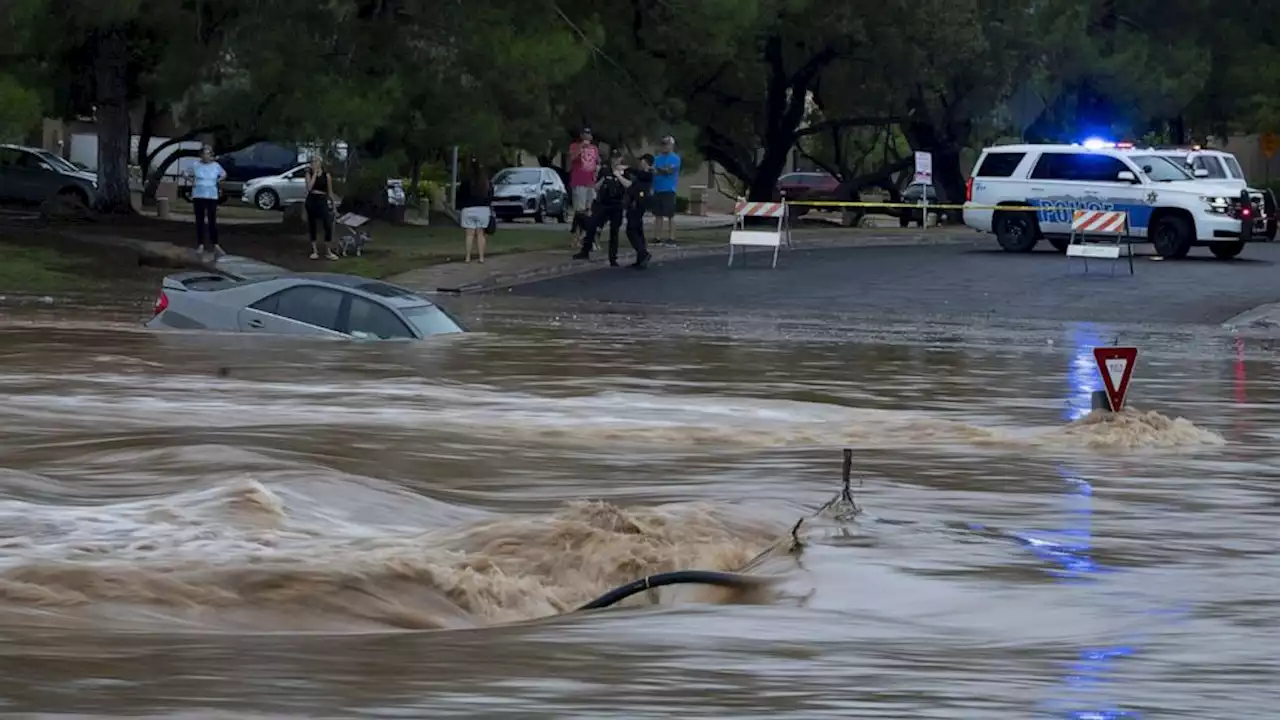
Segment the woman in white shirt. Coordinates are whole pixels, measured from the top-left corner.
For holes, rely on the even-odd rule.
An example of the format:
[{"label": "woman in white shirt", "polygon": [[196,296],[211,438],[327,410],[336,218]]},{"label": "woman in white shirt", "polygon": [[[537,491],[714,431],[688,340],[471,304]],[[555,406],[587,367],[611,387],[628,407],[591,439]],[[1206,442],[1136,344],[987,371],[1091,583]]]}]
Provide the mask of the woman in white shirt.
[{"label": "woman in white shirt", "polygon": [[215,161],[212,148],[204,145],[199,160],[192,169],[193,185],[191,195],[196,222],[198,253],[204,254],[207,246],[216,259],[226,254],[218,243],[216,219],[216,213],[220,195],[220,184],[226,177],[226,172],[220,164]]}]

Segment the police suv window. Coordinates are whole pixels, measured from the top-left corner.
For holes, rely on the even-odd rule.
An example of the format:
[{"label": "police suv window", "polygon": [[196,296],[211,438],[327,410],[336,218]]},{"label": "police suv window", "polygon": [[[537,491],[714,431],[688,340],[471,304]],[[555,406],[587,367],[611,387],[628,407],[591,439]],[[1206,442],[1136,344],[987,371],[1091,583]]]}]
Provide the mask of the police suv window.
[{"label": "police suv window", "polygon": [[1092,182],[1117,182],[1118,173],[1129,169],[1119,159],[1105,155],[1085,153],[1043,153],[1031,175],[1031,179],[1058,180]]},{"label": "police suv window", "polygon": [[1208,177],[1214,179],[1226,179],[1227,175],[1222,165],[1217,158],[1209,156],[1198,156],[1193,163],[1193,168],[1205,168],[1208,172]]},{"label": "police suv window", "polygon": [[1244,175],[1241,167],[1234,157],[1228,157],[1222,158],[1232,178],[1237,179],[1244,179]]},{"label": "police suv window", "polygon": [[982,159],[972,175],[976,177],[1010,177],[1025,156],[1025,153],[1015,152],[989,152]]}]

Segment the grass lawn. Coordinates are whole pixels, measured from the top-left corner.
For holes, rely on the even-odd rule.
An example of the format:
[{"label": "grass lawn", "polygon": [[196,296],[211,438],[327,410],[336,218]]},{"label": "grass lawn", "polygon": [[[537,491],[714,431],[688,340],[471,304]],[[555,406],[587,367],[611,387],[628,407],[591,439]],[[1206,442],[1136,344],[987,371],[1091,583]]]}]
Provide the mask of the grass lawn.
[{"label": "grass lawn", "polygon": [[64,296],[103,296],[115,300],[130,300],[146,296],[153,291],[164,271],[139,267],[133,257],[114,248],[86,247],[80,244],[68,243],[55,236],[33,233],[17,238],[10,238],[0,234],[0,295],[11,294]]},{"label": "grass lawn", "polygon": [[[237,200],[229,200],[218,207],[218,217],[226,219],[239,219],[281,222],[284,213],[277,211],[264,211],[252,206],[241,203]],[[194,215],[194,205],[181,199],[173,199],[170,204],[171,212],[187,215]]]},{"label": "grass lawn", "polygon": [[[195,241],[194,224],[180,220],[160,221],[145,216],[60,227],[40,227],[0,222],[0,294],[29,294],[59,296],[100,295],[115,298],[149,297],[162,276],[175,270],[140,266],[135,251],[85,241],[84,237],[101,236],[192,247]],[[342,272],[382,279],[427,266],[462,260],[464,256],[463,230],[451,225],[393,225],[375,222],[368,225],[372,240],[361,257],[347,257],[335,262],[310,260],[305,227],[278,223],[227,223],[220,228],[220,241],[226,251],[298,271]],[[574,251],[567,225],[536,226],[524,223],[502,223],[488,240],[486,256],[542,251],[562,252],[567,259]],[[728,228],[681,231],[679,241],[683,246],[727,242]],[[280,213],[267,213],[240,206],[237,211],[280,218]],[[177,202],[175,212],[188,212],[191,205]],[[622,249],[630,249],[622,238]]]},{"label": "grass lawn", "polygon": [[65,256],[53,248],[10,245],[6,243],[0,243],[0,251],[3,255],[3,260],[0,264],[0,294],[7,292],[28,294],[60,293],[81,283],[81,272],[84,268],[85,259]]}]

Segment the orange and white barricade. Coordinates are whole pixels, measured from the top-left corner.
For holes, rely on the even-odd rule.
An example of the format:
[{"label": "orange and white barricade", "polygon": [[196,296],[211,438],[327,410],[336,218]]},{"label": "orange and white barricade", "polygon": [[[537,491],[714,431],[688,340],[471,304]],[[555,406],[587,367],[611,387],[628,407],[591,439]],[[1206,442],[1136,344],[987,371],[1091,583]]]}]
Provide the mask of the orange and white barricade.
[{"label": "orange and white barricade", "polygon": [[1130,233],[1128,212],[1109,210],[1075,210],[1073,214],[1070,239],[1066,251],[1068,261],[1075,257],[1081,258],[1088,273],[1088,258],[1113,260],[1112,275],[1115,271],[1115,264],[1122,256],[1127,257],[1130,275],[1134,274],[1132,239]]},{"label": "orange and white barricade", "polygon": [[[739,197],[735,207],[735,221],[730,236],[728,266],[732,266],[735,246],[744,247],[742,254],[745,262],[746,253],[745,248],[750,246],[763,247],[770,247],[774,248],[772,266],[776,268],[779,250],[783,244],[791,249],[791,232],[788,216],[788,208],[785,200],[780,202],[749,202]],[[768,230],[747,230],[744,222],[747,217],[777,219],[777,228]]]}]

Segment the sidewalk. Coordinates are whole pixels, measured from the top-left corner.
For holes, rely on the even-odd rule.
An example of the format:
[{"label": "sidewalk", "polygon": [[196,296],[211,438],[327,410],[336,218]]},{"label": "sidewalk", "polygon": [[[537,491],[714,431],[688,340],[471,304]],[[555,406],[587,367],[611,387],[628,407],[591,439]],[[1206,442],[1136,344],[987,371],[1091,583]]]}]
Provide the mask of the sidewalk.
[{"label": "sidewalk", "polygon": [[[686,215],[676,215],[675,224],[677,231],[684,230],[691,230],[712,229],[721,227],[728,228],[734,224],[735,216],[731,214],[723,214],[713,213],[702,216]],[[558,231],[564,232],[567,225],[554,222],[536,223],[530,218],[508,222],[504,222],[498,227],[518,227],[522,229]],[[646,217],[646,234],[652,234],[653,224],[653,217]]]},{"label": "sidewalk", "polygon": [[[390,282],[424,293],[472,293],[494,290],[530,282],[595,270],[607,267],[607,258],[598,252],[590,262],[570,259],[571,251],[567,248],[562,251],[543,251],[494,256],[487,259],[486,264],[453,262],[426,267],[389,278]],[[981,240],[980,234],[966,228],[904,229],[797,230],[793,236],[794,250],[840,247],[874,247],[972,243]],[[653,244],[651,266],[646,272],[657,272],[662,264],[691,258],[723,255],[727,259],[727,246],[722,243],[702,243],[671,248]],[[634,254],[628,250],[620,254],[619,262],[624,265],[634,262]],[[784,247],[779,258],[779,268],[784,266],[788,250]],[[755,249],[753,256],[760,255],[761,249]]]}]

